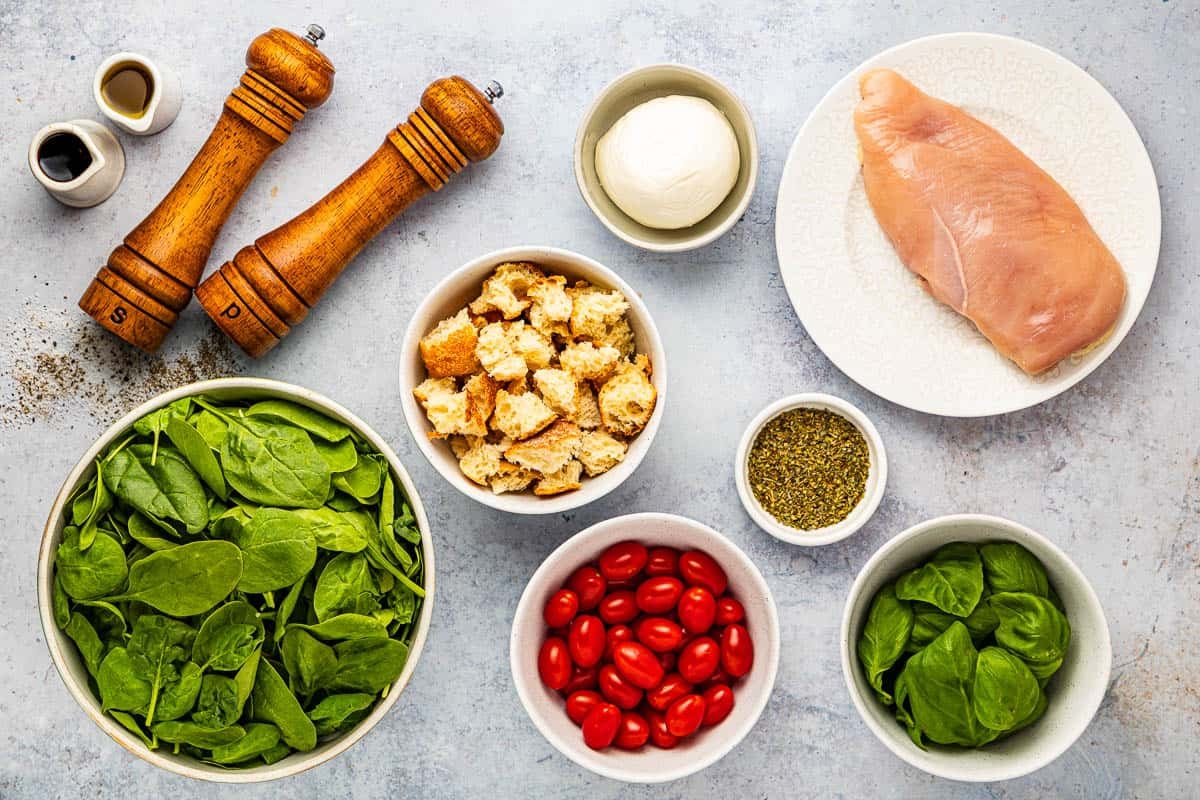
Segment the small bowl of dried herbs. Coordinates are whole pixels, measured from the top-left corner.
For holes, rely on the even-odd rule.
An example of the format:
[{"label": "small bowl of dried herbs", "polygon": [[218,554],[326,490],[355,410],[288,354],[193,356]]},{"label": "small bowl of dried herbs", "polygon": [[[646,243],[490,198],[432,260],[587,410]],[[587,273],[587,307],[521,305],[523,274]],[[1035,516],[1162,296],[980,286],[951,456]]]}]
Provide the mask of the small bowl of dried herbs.
[{"label": "small bowl of dried herbs", "polygon": [[886,484],[887,464],[883,442],[873,423],[855,406],[837,397],[817,392],[787,396],[767,406],[749,424],[738,447],[735,478],[739,496],[748,514],[763,530],[788,543],[809,546],[823,545],[842,540],[860,529],[877,509]]}]

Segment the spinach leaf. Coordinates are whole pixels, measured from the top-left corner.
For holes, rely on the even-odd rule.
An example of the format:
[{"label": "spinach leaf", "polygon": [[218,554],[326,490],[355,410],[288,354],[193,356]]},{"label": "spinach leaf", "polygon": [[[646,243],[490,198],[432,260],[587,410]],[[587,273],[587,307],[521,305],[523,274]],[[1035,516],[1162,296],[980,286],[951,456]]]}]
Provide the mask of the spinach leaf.
[{"label": "spinach leaf", "polygon": [[386,471],[386,465],[376,458],[368,456],[359,459],[354,467],[346,472],[341,472],[333,476],[333,486],[362,503],[367,503],[379,493],[383,484],[383,478]]},{"label": "spinach leaf", "polygon": [[335,443],[330,443],[320,439],[314,439],[313,443],[321,457],[326,463],[331,473],[336,474],[346,472],[355,468],[359,460],[359,455],[352,441],[348,439]]},{"label": "spinach leaf", "polygon": [[926,648],[911,656],[905,666],[902,677],[905,688],[905,699],[916,726],[924,736],[936,743],[976,746],[995,737],[995,732],[986,729],[974,715],[971,697],[971,688],[974,681],[978,654],[964,625],[956,621]]},{"label": "spinach leaf", "polygon": [[274,624],[274,641],[277,646],[286,631],[288,622],[302,595],[306,576],[294,583],[285,596],[277,611]]},{"label": "spinach leaf", "polygon": [[157,742],[148,735],[141,727],[133,716],[123,711],[109,710],[108,713],[121,725],[136,736],[151,750],[157,749]]},{"label": "spinach leaf", "polygon": [[203,749],[210,749],[230,744],[239,740],[245,735],[245,729],[238,725],[234,725],[218,730],[210,729],[190,721],[176,720],[178,721],[164,721],[153,725],[151,729],[156,737],[160,740],[172,743],[184,744]]},{"label": "spinach leaf", "polygon": [[200,541],[153,553],[136,562],[129,570],[127,591],[109,600],[137,600],[171,616],[189,616],[206,612],[232,592],[241,576],[242,566],[241,551],[233,543],[222,541]]},{"label": "spinach leaf", "polygon": [[407,660],[409,649],[404,643],[391,638],[368,638],[347,640],[336,645],[334,649],[337,656],[337,666],[335,674],[325,684],[330,691],[343,690],[377,693],[382,691],[398,678]]},{"label": "spinach leaf", "polygon": [[264,640],[264,627],[257,611],[247,601],[236,600],[224,604],[207,616],[201,626],[193,643],[191,657],[206,670],[231,671],[239,669]]},{"label": "spinach leaf", "polygon": [[316,745],[316,728],[305,714],[299,702],[269,660],[261,658],[250,700],[252,720],[272,723],[278,728],[283,741],[296,750],[305,751],[313,749]]},{"label": "spinach leaf", "polygon": [[377,589],[366,558],[358,554],[340,553],[328,562],[318,577],[313,598],[313,608],[318,620],[322,622],[343,613],[369,614],[380,607],[377,597]]},{"label": "spinach leaf", "polygon": [[213,451],[220,452],[228,432],[228,425],[215,413],[203,409],[190,419],[197,431]]},{"label": "spinach leaf", "polygon": [[255,403],[245,412],[249,416],[266,416],[288,423],[326,441],[337,442],[349,437],[351,432],[349,426],[331,419],[323,413],[295,403],[276,399],[270,399]]},{"label": "spinach leaf", "polygon": [[108,710],[136,711],[147,707],[151,699],[152,689],[150,682],[140,677],[140,672],[126,648],[118,646],[108,651],[100,665],[96,678],[103,709]]},{"label": "spinach leaf", "polygon": [[981,546],[979,550],[986,579],[993,592],[1024,592],[1043,597],[1048,597],[1048,580],[1043,566],[1027,549],[1013,542],[993,542]]},{"label": "spinach leaf", "polygon": [[318,736],[328,736],[348,729],[366,717],[376,700],[376,695],[367,693],[329,694],[308,712],[309,718],[314,722]]},{"label": "spinach leaf", "polygon": [[879,698],[886,705],[892,705],[893,697],[883,688],[883,674],[893,666],[903,653],[914,628],[914,615],[910,604],[897,598],[893,585],[887,585],[875,596],[857,646],[857,653],[865,671],[869,682]]},{"label": "spinach leaf", "polygon": [[326,506],[316,509],[298,509],[291,512],[296,525],[305,525],[311,531],[317,547],[326,550],[355,553],[362,551],[367,545],[367,535],[350,513],[338,512]]},{"label": "spinach leaf", "polygon": [[1041,696],[1041,690],[1034,675],[1020,658],[999,647],[987,647],[979,652],[971,694],[974,713],[979,722],[988,728],[1003,731],[1013,728],[1033,713]]},{"label": "spinach leaf", "polygon": [[56,576],[66,594],[73,599],[83,600],[101,597],[120,588],[126,579],[127,569],[124,550],[116,540],[107,534],[100,533],[96,537],[91,547],[81,551],[77,535],[66,535],[56,550],[55,563]]},{"label": "spinach leaf", "polygon": [[154,518],[181,522],[189,533],[198,533],[206,527],[208,522],[208,511],[205,491],[197,475],[178,452],[171,448],[160,448],[153,464],[151,446],[144,444],[134,444],[112,456],[102,478],[113,495],[133,508]]},{"label": "spinach leaf", "polygon": [[243,567],[238,589],[244,592],[259,593],[290,586],[309,572],[315,564],[317,549],[312,530],[305,526],[297,526],[291,513],[281,509],[263,508],[256,512],[247,525],[234,533],[234,543],[241,549]]},{"label": "spinach leaf", "polygon": [[896,596],[903,600],[927,602],[945,612],[958,617],[966,617],[974,610],[982,595],[984,585],[981,559],[975,545],[963,542],[952,542],[938,549],[930,561],[900,577],[896,583]]},{"label": "spinach leaf", "polygon": [[1048,599],[1031,594],[1002,592],[990,596],[987,601],[1000,620],[995,632],[996,643],[1029,662],[1047,663],[1062,659],[1065,655],[1070,637],[1070,626],[1066,618]]},{"label": "spinach leaf", "polygon": [[98,674],[104,654],[104,644],[89,621],[81,614],[76,612],[71,614],[68,624],[64,628],[64,632],[72,639],[82,656],[85,666],[94,679]]},{"label": "spinach leaf", "polygon": [[[130,515],[127,528],[130,538],[147,548],[154,551],[167,549],[177,546],[180,542],[161,536],[162,528],[160,524],[151,520],[138,511]],[[173,529],[171,535],[177,535]]]},{"label": "spinach leaf", "polygon": [[293,690],[303,696],[310,696],[323,686],[338,668],[338,660],[333,648],[324,644],[305,631],[292,627],[283,638],[280,653]]},{"label": "spinach leaf", "polygon": [[203,674],[201,668],[193,662],[187,661],[178,670],[178,677],[163,686],[156,707],[154,716],[157,721],[173,720],[183,716],[195,706],[201,686]]},{"label": "spinach leaf", "polygon": [[213,673],[203,676],[195,710],[191,717],[193,722],[203,727],[216,730],[227,728],[237,722],[242,712],[242,706],[239,702],[237,685],[233,679],[224,675]]},{"label": "spinach leaf", "polygon": [[171,441],[200,478],[212,491],[215,495],[223,500],[228,498],[228,488],[220,466],[214,453],[204,438],[193,426],[180,417],[173,417],[168,421],[165,430]]},{"label": "spinach leaf", "polygon": [[95,484],[90,496],[90,503],[87,511],[82,520],[76,523],[80,525],[79,546],[81,550],[89,549],[97,536],[99,520],[112,508],[112,500],[102,479],[103,473],[103,461],[97,458]]},{"label": "spinach leaf", "polygon": [[291,629],[305,631],[322,640],[337,640],[381,637],[387,638],[387,628],[373,616],[350,613],[335,616],[314,625],[292,625]]},{"label": "spinach leaf", "polygon": [[147,614],[139,617],[135,623],[127,648],[130,660],[139,677],[150,685],[151,693],[145,717],[147,726],[155,721],[155,708],[159,693],[165,684],[179,680],[180,676],[177,663],[185,661],[196,632],[183,622],[160,615]]},{"label": "spinach leaf", "polygon": [[233,488],[249,500],[264,505],[287,507],[317,508],[323,505],[329,493],[331,473],[306,432],[288,425],[270,423],[258,418],[248,418],[231,424],[221,450],[221,462],[225,469],[225,477]]},{"label": "spinach leaf", "polygon": [[231,743],[213,748],[208,760],[218,764],[231,765],[243,763],[275,748],[280,743],[280,730],[273,725],[265,723],[250,723],[245,726],[245,736]]},{"label": "spinach leaf", "polygon": [[71,615],[70,602],[62,584],[61,576],[56,572],[52,586],[52,609],[56,625],[61,629],[66,627],[69,623]]}]

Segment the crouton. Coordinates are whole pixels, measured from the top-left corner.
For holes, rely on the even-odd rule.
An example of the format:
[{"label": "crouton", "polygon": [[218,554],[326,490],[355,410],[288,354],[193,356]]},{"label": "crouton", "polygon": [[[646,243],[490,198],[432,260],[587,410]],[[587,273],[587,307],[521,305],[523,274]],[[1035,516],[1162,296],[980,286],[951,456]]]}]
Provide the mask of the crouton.
[{"label": "crouton", "polygon": [[570,320],[570,329],[573,336],[597,341],[605,337],[610,327],[618,322],[629,308],[629,304],[619,291],[609,291],[594,290],[577,292],[573,298],[573,305]]},{"label": "crouton", "polygon": [[634,333],[626,317],[623,316],[609,326],[603,335],[592,339],[596,345],[607,345],[616,349],[620,354],[622,358],[629,358],[633,356],[636,350],[636,342]]},{"label": "crouton", "polygon": [[563,420],[558,420],[536,436],[514,444],[502,453],[504,458],[511,462],[546,475],[558,472],[575,454],[580,444],[580,429],[573,423]]},{"label": "crouton", "polygon": [[482,315],[493,310],[498,311],[505,320],[513,320],[520,316],[531,304],[528,294],[530,287],[539,280],[545,277],[544,273],[534,264],[526,262],[508,262],[497,267],[491,276],[484,281],[480,297],[470,303],[469,308],[472,313]]},{"label": "crouton", "polygon": [[575,415],[578,409],[578,384],[572,375],[561,369],[546,368],[535,371],[533,375],[533,384],[549,408],[561,416],[569,418]]},{"label": "crouton", "polygon": [[497,381],[506,382],[524,377],[528,369],[524,358],[514,350],[514,341],[504,323],[490,323],[479,331],[476,349],[476,355],[483,368]]},{"label": "crouton", "polygon": [[[471,436],[467,437],[454,437],[450,443],[457,455],[465,444],[465,449],[458,455],[460,469],[472,481],[482,486],[488,486],[491,479],[500,469],[502,450],[500,446],[489,442],[484,437]],[[461,441],[456,447],[456,441]]]},{"label": "crouton", "polygon": [[583,468],[581,463],[576,460],[570,460],[561,469],[552,474],[543,476],[535,485],[534,494],[540,496],[549,496],[580,489],[582,485],[580,481]]},{"label": "crouton", "polygon": [[538,281],[531,286],[528,293],[531,303],[528,313],[528,318],[533,327],[548,337],[554,335],[558,335],[564,338],[569,337],[570,331],[568,323],[572,310],[572,302],[565,290],[566,279],[559,275],[552,275]]},{"label": "crouton", "polygon": [[545,368],[551,365],[556,356],[556,351],[549,337],[530,326],[526,326],[523,322],[515,322],[508,328],[508,334],[511,341],[513,351],[524,359],[527,369],[534,370]]},{"label": "crouton", "polygon": [[595,476],[610,470],[624,459],[628,447],[626,443],[614,437],[604,430],[584,431],[580,437],[577,456],[589,476]]},{"label": "crouton", "polygon": [[601,427],[602,421],[595,392],[587,382],[580,382],[576,388],[576,413],[568,418],[584,429],[593,429]]},{"label": "crouton", "polygon": [[611,346],[603,345],[598,348],[590,342],[570,343],[559,355],[559,364],[578,380],[587,380],[604,381],[609,377],[620,358],[619,352]]},{"label": "crouton", "polygon": [[422,405],[434,429],[430,434],[430,438],[442,438],[454,434],[485,436],[487,432],[486,418],[481,416],[472,397],[465,391],[457,391],[453,377],[440,379],[428,379],[414,389],[414,395]]},{"label": "crouton", "polygon": [[657,397],[656,389],[650,381],[647,372],[649,365],[647,360],[644,364],[623,362],[616,368],[615,373],[600,389],[598,397],[601,418],[604,426],[609,432],[632,436],[641,431],[652,415]]},{"label": "crouton", "polygon": [[525,439],[536,434],[554,422],[558,415],[548,408],[539,396],[531,392],[519,395],[514,395],[501,388],[496,397],[496,405],[492,421],[494,427],[506,435],[517,441]]},{"label": "crouton", "polygon": [[486,423],[491,416],[495,408],[496,397],[499,386],[486,372],[480,372],[466,381],[463,388],[472,401],[471,413],[484,421],[486,434]]},{"label": "crouton", "polygon": [[476,371],[479,366],[475,353],[477,338],[476,330],[469,317],[466,309],[462,309],[455,315],[439,322],[437,326],[420,341],[419,346],[429,377],[438,378],[467,375]]},{"label": "crouton", "polygon": [[496,494],[521,491],[527,488],[532,481],[537,477],[536,473],[524,468],[502,460],[495,474],[490,481],[491,490]]}]

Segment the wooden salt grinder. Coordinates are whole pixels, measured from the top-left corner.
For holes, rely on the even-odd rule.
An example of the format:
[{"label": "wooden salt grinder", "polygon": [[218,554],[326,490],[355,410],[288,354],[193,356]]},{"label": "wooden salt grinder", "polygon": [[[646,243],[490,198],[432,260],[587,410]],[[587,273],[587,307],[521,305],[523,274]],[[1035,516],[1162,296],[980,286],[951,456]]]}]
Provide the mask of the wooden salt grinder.
[{"label": "wooden salt grinder", "polygon": [[324,102],[332,90],[334,70],[329,60],[315,48],[325,32],[318,26],[310,24],[305,39],[277,27],[255,38],[246,52],[247,71],[229,96],[214,129],[181,178],[149,216],[113,251],[80,300],[79,306],[110,332],[148,352],[156,350],[175,323],[201,277],[215,239],[242,194],[268,156],[288,139],[293,127],[308,111]]},{"label": "wooden salt grinder", "polygon": [[260,357],[305,318],[308,312],[365,244],[421,196],[439,189],[468,163],[487,159],[498,148],[504,127],[490,103],[503,92],[493,81],[483,93],[458,76],[437,80],[424,91],[418,108],[389,133],[377,151],[341,184],[307,210],[240,251],[196,289],[198,301],[217,326],[251,356]]}]

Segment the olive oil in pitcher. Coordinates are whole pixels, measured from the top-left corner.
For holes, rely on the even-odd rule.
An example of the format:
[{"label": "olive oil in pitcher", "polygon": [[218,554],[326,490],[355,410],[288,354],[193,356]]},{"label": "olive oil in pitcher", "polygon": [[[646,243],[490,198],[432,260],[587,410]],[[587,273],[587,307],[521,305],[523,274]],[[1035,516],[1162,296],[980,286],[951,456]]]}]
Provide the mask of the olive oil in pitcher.
[{"label": "olive oil in pitcher", "polygon": [[133,62],[116,64],[104,78],[101,84],[101,95],[112,110],[128,118],[137,119],[144,116],[154,91],[153,78],[145,68]]}]

